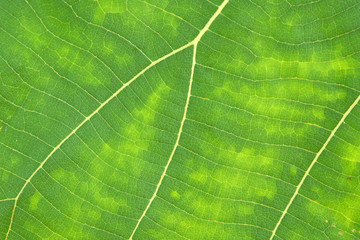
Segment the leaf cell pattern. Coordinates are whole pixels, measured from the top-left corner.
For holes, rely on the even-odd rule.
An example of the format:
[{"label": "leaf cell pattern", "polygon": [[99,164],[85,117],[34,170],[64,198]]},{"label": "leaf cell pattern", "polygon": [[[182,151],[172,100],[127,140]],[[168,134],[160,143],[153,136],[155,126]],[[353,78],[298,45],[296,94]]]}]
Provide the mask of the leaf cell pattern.
[{"label": "leaf cell pattern", "polygon": [[52,1],[30,0],[0,1],[0,239],[294,239],[360,239],[360,31],[360,4],[358,0],[181,0],[60,0]]}]

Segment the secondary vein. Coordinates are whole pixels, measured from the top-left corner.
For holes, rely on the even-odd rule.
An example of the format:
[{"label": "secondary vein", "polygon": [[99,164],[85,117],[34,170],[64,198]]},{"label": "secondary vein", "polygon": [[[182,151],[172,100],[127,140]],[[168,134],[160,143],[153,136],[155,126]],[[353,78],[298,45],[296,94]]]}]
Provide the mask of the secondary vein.
[{"label": "secondary vein", "polygon": [[319,157],[325,149],[335,134],[336,132],[344,122],[347,117],[350,113],[360,101],[360,94],[357,98],[343,115],[342,117],[336,126],[332,131],[326,141],[317,153],[315,157],[305,173],[299,184],[298,184],[294,193],[289,202],[284,210],[271,235],[270,240],[272,240],[276,234],[277,230],[286,214],[291,205],[298,194],[300,189],[311,170],[317,161]]},{"label": "secondary vein", "polygon": [[129,239],[131,240],[133,237],[140,223],[144,217],[151,205],[153,201],[157,195],[157,193],[166,174],[168,168],[172,160],[180,140],[181,135],[184,123],[186,119],[187,111],[191,94],[191,88],[193,80],[194,69],[195,67],[196,49],[197,45],[194,45],[193,60],[191,73],[190,82],[188,90],[188,94],[187,97],[183,116],[175,144],[168,161],[165,167],[158,183],[154,192],[154,193],[149,201],[149,202],[138,221]]},{"label": "secondary vein", "polygon": [[83,125],[95,115],[106,105],[113,99],[128,86],[148,70],[157,64],[168,58],[173,55],[183,50],[192,45],[192,41],[190,43],[183,46],[160,58],[149,65],[132,78],[131,80],[126,83],[113,94],[105,101],[101,104],[100,104],[98,108],[88,116],[74,129],[55,147],[53,149],[47,156],[33,173],[26,181],[16,197],[14,207],[12,213],[8,231],[6,235],[6,239],[8,239],[8,236],[11,230],[11,228],[17,203],[20,196],[25,188],[36,174],[44,165],[48,160],[66,141],[80,129]]},{"label": "secondary vein", "polygon": [[8,239],[11,229],[17,204],[20,197],[26,187],[37,173],[45,164],[58,149],[88,121],[102,109],[106,105],[128,86],[148,70],[159,63],[177,53],[191,46],[194,46],[194,52],[192,68],[191,76],[188,95],[185,108],[183,119],[181,123],[177,140],[173,151],[166,166],[152,198],[150,199],[149,203],[142,216],[139,220],[130,238],[131,239],[135,232],[142,219],[145,215],[147,210],[150,206],[152,202],[155,197],[157,192],[166,173],[167,168],[170,163],[175,151],[179,141],[184,121],[185,121],[187,109],[191,92],[191,86],[194,72],[195,64],[196,51],[197,45],[202,37],[229,1],[230,0],[225,0],[218,8],[217,10],[204,27],[199,33],[195,39],[187,44],[152,62],[145,68],[137,74],[114,93],[106,100],[100,104],[98,108],[88,116],[74,129],[55,147],[53,149],[41,163],[38,167],[32,174],[25,182],[23,186],[17,195],[14,199],[14,206],[12,212],[9,226],[8,230],[6,234],[6,240]]},{"label": "secondary vein", "polygon": [[217,10],[210,19],[198,35],[191,43],[194,47],[193,51],[193,55],[191,72],[188,90],[188,92],[183,115],[177,136],[177,138],[174,146],[169,158],[158,183],[154,192],[141,216],[138,221],[129,239],[132,240],[142,220],[145,216],[152,203],[156,197],[159,189],[162,183],[167,171],[170,164],[173,158],[180,141],[182,131],[186,117],[191,95],[191,91],[193,80],[196,62],[196,56],[197,46],[201,39],[203,35],[207,32],[211,25],[218,16],[222,11],[228,2],[230,0],[225,0],[218,8]]}]

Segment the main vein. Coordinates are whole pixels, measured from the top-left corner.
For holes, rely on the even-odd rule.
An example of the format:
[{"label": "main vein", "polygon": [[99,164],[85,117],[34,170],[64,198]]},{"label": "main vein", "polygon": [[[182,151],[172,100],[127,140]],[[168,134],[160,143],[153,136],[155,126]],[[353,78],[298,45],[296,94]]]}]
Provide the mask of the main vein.
[{"label": "main vein", "polygon": [[146,207],[138,221],[129,239],[132,240],[142,220],[145,216],[152,203],[156,197],[159,189],[162,183],[167,171],[170,164],[173,158],[177,148],[179,144],[180,139],[186,117],[191,95],[191,90],[193,81],[196,62],[196,56],[197,46],[202,37],[210,27],[213,22],[222,11],[226,5],[230,0],[225,0],[218,8],[217,10],[210,19],[205,26],[194,40],[192,44],[194,48],[193,51],[193,55],[191,72],[188,90],[188,92],[183,115],[180,125],[175,144],[166,165],[165,166],[162,174],[154,192]]},{"label": "main vein", "polygon": [[177,138],[175,144],[165,167],[159,181],[153,194],[141,216],[138,221],[129,239],[131,240],[133,237],[137,229],[149,208],[156,196],[162,182],[166,174],[168,168],[172,160],[178,145],[185,120],[186,119],[187,111],[191,94],[191,88],[193,80],[193,77],[195,65],[196,51],[197,46],[196,44],[194,45],[193,58],[192,67],[190,80],[186,102],[183,116],[177,136]]},{"label": "main vein", "polygon": [[277,230],[281,223],[287,212],[297,195],[300,189],[311,170],[317,161],[319,157],[325,149],[339,128],[344,122],[344,121],[356,105],[359,103],[360,99],[360,94],[357,98],[343,115],[342,117],[336,126],[332,131],[326,141],[321,148],[317,153],[315,157],[305,173],[299,184],[297,186],[295,191],[288,204],[284,210],[271,235],[270,240],[272,240],[276,234]]},{"label": "main vein", "polygon": [[141,71],[137,74],[114,93],[105,101],[93,112],[88,116],[74,129],[51,151],[38,167],[26,181],[16,197],[13,200],[15,201],[8,230],[5,239],[7,240],[11,229],[18,200],[22,193],[26,187],[37,173],[57,150],[89,120],[95,115],[106,105],[128,86],[148,70],[159,63],[177,53],[191,46],[194,46],[194,52],[193,59],[191,76],[184,114],[179,131],[177,140],[168,162],[166,166],[154,193],[142,215],[137,224],[130,238],[131,239],[140,223],[142,219],[145,215],[152,202],[155,197],[168,168],[176,149],[179,142],[180,137],[182,130],[183,124],[185,120],[191,92],[191,88],[193,77],[195,65],[195,61],[197,45],[202,37],[229,1],[230,0],[225,0],[218,8],[217,10],[210,19],[205,26],[199,33],[195,39],[185,45],[154,61]]},{"label": "main vein", "polygon": [[38,167],[32,174],[25,182],[23,186],[14,200],[15,200],[14,207],[12,213],[8,231],[6,235],[6,240],[10,232],[14,216],[14,215],[18,200],[23,191],[33,178],[36,174],[44,165],[48,160],[66,141],[74,134],[89,120],[96,114],[108,103],[113,99],[128,86],[140,76],[146,72],[146,71],[160,62],[177,53],[192,45],[192,42],[187,44],[158,59],[154,61],[149,65],[132,78],[131,80],[126,83],[105,101],[101,104],[100,104],[98,108],[88,116],[74,129],[51,151]]}]

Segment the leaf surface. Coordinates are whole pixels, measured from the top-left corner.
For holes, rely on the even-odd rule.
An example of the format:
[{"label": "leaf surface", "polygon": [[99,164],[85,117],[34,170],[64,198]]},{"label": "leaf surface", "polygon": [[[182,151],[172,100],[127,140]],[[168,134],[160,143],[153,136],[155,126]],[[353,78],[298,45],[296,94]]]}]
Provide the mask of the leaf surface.
[{"label": "leaf surface", "polygon": [[277,239],[360,239],[360,54],[360,3],[356,0],[240,0],[162,0],[60,0],[52,1],[30,0],[0,1],[0,239]]}]

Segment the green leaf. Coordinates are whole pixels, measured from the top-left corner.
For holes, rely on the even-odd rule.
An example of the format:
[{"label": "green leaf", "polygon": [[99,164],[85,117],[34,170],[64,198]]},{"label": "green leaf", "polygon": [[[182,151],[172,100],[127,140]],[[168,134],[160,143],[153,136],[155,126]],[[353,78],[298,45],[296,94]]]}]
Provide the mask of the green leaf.
[{"label": "green leaf", "polygon": [[360,4],[358,0],[120,0],[2,0],[0,7],[0,239],[287,239],[360,239]]}]

